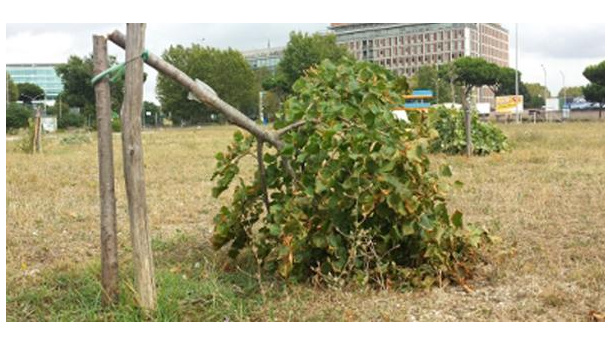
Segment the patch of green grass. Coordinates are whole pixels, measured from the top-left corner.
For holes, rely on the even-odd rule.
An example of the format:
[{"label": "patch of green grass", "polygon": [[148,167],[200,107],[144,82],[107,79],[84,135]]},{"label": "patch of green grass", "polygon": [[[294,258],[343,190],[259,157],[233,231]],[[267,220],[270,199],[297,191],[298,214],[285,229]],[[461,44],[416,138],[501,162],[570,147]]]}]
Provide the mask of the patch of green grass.
[{"label": "patch of green grass", "polygon": [[120,301],[116,306],[105,308],[101,305],[101,285],[98,277],[100,270],[99,263],[92,263],[81,269],[73,269],[65,271],[52,271],[42,274],[37,284],[28,284],[28,288],[22,290],[16,286],[9,287],[10,293],[7,297],[7,321],[142,321],[146,320],[159,321],[241,321],[248,320],[252,308],[259,309],[263,299],[259,291],[257,281],[244,271],[223,272],[214,262],[213,254],[193,244],[193,238],[179,236],[169,242],[154,241],[157,263],[156,279],[158,294],[158,308],[154,314],[147,316],[137,307],[133,285],[130,278],[132,270],[128,265],[121,266]]}]

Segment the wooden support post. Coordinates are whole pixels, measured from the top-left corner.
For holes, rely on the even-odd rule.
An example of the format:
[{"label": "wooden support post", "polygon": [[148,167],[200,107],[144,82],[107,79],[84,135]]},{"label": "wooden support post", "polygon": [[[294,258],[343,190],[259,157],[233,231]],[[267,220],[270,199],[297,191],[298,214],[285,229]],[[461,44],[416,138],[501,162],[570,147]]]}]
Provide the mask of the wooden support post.
[{"label": "wooden support post", "polygon": [[138,295],[138,302],[143,309],[150,311],[156,309],[156,290],[155,285],[153,257],[148,226],[143,158],[143,151],[141,139],[141,116],[143,96],[143,62],[140,57],[144,49],[145,24],[131,24],[127,24],[126,51],[125,96],[121,115],[124,171],[128,203],[135,275],[135,282]]},{"label": "wooden support post", "polygon": [[36,114],[34,120],[34,134],[33,138],[32,149],[34,153],[40,153],[42,152],[42,148],[41,137],[42,136],[41,131],[42,131],[41,112],[39,106],[36,110]]},{"label": "wooden support post", "polygon": [[[114,183],[114,173],[111,116],[111,98],[109,80],[105,78],[94,84],[96,104],[98,143],[99,183],[101,212],[100,219],[101,230],[100,234],[101,244],[101,257],[102,305],[107,306],[118,302],[119,296],[119,282],[116,213],[116,203]],[[105,37],[93,35],[93,74],[97,75],[108,68],[107,42]]]},{"label": "wooden support post", "polygon": [[[186,88],[198,99],[222,113],[234,124],[244,129],[258,138],[272,145],[280,152],[285,145],[280,136],[277,132],[269,132],[263,127],[259,126],[253,121],[238,110],[222,100],[212,90],[209,86],[203,87],[183,72],[154,54],[149,53],[146,63],[164,75],[172,79]],[[108,39],[120,47],[126,48],[126,40],[124,36],[120,31],[115,31],[108,35]],[[282,157],[282,163],[284,168],[293,178],[296,182],[298,179],[296,173],[292,168],[286,157]]]}]

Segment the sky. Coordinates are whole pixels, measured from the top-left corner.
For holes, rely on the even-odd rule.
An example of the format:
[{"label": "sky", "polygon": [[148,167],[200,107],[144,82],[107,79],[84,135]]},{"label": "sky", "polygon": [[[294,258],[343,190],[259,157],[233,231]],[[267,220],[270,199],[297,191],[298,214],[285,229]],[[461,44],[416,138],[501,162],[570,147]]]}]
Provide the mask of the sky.
[{"label": "sky", "polygon": [[[605,58],[605,23],[561,23],[518,23],[519,57],[519,68],[525,82],[537,82],[544,85],[544,71],[541,65],[545,67],[547,74],[547,84],[552,93],[556,94],[562,87],[561,71],[565,74],[565,86],[579,86],[587,84],[587,80],[581,74],[586,66],[598,63]],[[162,24],[148,23],[146,34],[146,45],[149,51],[158,55],[171,45],[189,45],[195,43],[221,48],[231,48],[242,50],[266,48],[269,43],[272,47],[286,45],[291,31],[322,32],[327,30],[329,23],[222,24],[218,23],[208,24]],[[124,24],[6,24],[6,63],[59,63],[67,61],[70,55],[84,56],[90,54],[93,34],[106,34],[116,29],[125,30]],[[145,85],[145,100],[157,103],[155,89],[157,72],[147,66],[144,71],[150,76]],[[515,23],[502,23],[510,32],[510,66],[515,68]],[[124,52],[110,43],[109,54],[118,56],[120,60],[124,60]]]}]

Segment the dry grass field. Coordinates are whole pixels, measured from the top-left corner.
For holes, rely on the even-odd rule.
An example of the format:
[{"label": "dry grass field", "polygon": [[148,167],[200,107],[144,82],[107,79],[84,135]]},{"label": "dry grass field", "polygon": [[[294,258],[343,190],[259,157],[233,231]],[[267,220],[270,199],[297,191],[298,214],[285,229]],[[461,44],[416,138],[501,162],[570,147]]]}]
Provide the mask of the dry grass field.
[{"label": "dry grass field", "polygon": [[[144,133],[147,194],[159,293],[159,309],[152,320],[270,321],[587,321],[591,311],[605,312],[605,280],[604,124],[599,122],[584,123],[500,125],[509,138],[512,148],[506,153],[474,158],[435,156],[434,161],[448,161],[454,168],[455,178],[465,183],[463,188],[452,192],[450,206],[463,210],[467,221],[486,227],[502,240],[491,248],[490,263],[480,268],[480,275],[472,284],[474,291],[469,293],[458,287],[435,288],[428,291],[331,290],[302,285],[287,285],[270,277],[266,278],[267,295],[262,296],[246,257],[237,267],[228,264],[224,253],[213,253],[208,244],[215,213],[228,199],[215,200],[211,196],[211,175],[215,167],[214,153],[225,149],[235,127],[209,127]],[[129,264],[131,256],[119,136],[114,136],[119,238],[122,279],[122,301],[118,307],[105,311],[99,304],[99,211],[96,139],[94,135],[65,133],[48,137],[44,143],[44,154],[35,156],[18,153],[16,141],[7,142],[7,236],[7,321],[142,320],[142,316],[134,306]],[[244,167],[250,177],[254,165]]]}]

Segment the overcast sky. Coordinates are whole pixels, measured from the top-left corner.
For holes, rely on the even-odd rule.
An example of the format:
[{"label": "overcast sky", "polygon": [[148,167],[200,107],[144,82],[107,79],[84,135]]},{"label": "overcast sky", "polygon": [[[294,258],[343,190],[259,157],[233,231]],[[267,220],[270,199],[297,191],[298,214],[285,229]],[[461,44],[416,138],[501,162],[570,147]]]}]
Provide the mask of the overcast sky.
[{"label": "overcast sky", "polygon": [[[586,80],[581,74],[586,66],[599,62],[605,58],[605,24],[546,23],[540,24],[519,24],[519,70],[523,71],[523,81],[544,83],[544,73],[541,65],[544,64],[547,72],[547,83],[552,93],[557,93],[562,86],[561,71],[565,74],[566,86],[578,86],[586,84]],[[242,50],[264,48],[269,43],[273,46],[281,46],[286,44],[290,31],[320,32],[327,29],[329,23],[309,24],[153,24],[147,24],[146,45],[150,52],[160,55],[169,45],[198,43],[220,48],[232,48]],[[90,53],[92,44],[92,35],[108,33],[115,29],[124,30],[124,24],[6,24],[6,63],[64,63],[70,55],[84,56]],[[156,102],[155,90],[156,72],[149,67],[145,67],[149,77],[145,85],[145,99]],[[515,49],[515,24],[511,23],[502,24],[510,31],[510,66],[514,67]],[[118,56],[120,60],[124,60],[124,52],[109,44],[109,54]]]}]

